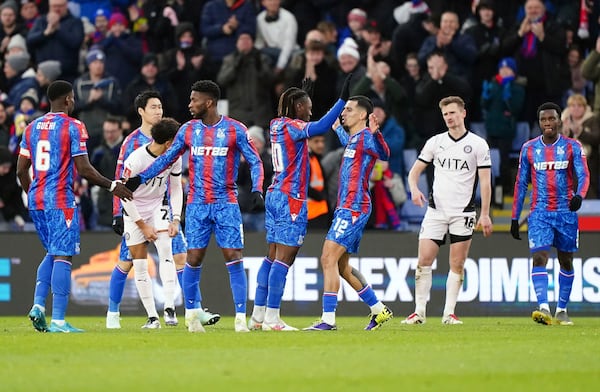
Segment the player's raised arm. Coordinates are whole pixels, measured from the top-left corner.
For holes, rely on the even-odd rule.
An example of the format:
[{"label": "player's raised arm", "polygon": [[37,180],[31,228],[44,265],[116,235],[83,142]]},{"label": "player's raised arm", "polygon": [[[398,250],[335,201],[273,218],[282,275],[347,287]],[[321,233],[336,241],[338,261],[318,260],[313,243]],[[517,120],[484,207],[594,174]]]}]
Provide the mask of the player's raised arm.
[{"label": "player's raised arm", "polygon": [[324,134],[329,130],[336,121],[342,112],[345,104],[349,97],[349,85],[352,74],[349,74],[345,81],[339,98],[331,109],[319,120],[315,122],[308,122],[306,130],[308,137],[310,137]]},{"label": "player's raised arm", "polygon": [[151,165],[139,174],[142,183],[143,182],[155,177],[175,162],[177,158],[181,156],[187,150],[188,146],[186,143],[186,136],[189,130],[191,133],[191,124],[188,122],[181,126],[172,144],[166,152],[155,160]]}]

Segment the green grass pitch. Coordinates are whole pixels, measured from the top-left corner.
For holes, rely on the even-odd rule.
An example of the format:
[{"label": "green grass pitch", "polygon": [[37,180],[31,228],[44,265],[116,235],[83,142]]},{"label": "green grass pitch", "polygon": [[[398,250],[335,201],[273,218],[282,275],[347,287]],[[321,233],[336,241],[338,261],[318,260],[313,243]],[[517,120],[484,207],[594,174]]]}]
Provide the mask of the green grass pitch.
[{"label": "green grass pitch", "polygon": [[[237,335],[233,330],[233,318],[225,317],[217,325],[208,326],[206,334],[191,334],[182,326],[157,330],[140,330],[144,317],[123,317],[121,330],[105,330],[103,317],[69,317],[69,322],[87,332],[80,334],[52,334],[35,332],[26,317],[0,317],[0,391],[236,391],[377,391],[595,391],[600,382],[600,318],[574,318],[575,326],[539,326],[527,318],[464,318],[465,325],[442,326],[438,317],[430,317],[427,324],[413,326],[401,325],[399,316],[376,331],[363,331],[368,318],[338,317],[338,332],[254,332]],[[291,325],[301,328],[309,325],[314,319],[303,317],[284,318]]]}]

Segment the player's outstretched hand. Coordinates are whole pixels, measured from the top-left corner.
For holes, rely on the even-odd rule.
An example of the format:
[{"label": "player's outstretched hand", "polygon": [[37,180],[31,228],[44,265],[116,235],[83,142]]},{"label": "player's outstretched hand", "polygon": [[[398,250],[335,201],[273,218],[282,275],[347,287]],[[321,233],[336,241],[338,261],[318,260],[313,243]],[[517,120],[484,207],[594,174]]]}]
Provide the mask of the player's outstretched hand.
[{"label": "player's outstretched hand", "polygon": [[349,73],[344,82],[339,98],[344,101],[347,101],[350,96],[350,81],[352,77],[353,73]]},{"label": "player's outstretched hand", "polygon": [[133,191],[131,190],[125,185],[120,181],[116,181],[116,185],[112,191],[113,195],[114,195],[124,200],[132,200],[133,198]]},{"label": "player's outstretched hand", "polygon": [[519,234],[519,230],[520,226],[518,220],[517,221],[516,219],[511,221],[511,227],[510,231],[513,238],[517,240],[521,240],[521,238]]},{"label": "player's outstretched hand", "polygon": [[124,225],[123,216],[121,215],[119,216],[114,216],[112,221],[112,225],[111,225],[113,230],[117,235],[122,236],[124,231]]},{"label": "player's outstretched hand", "polygon": [[131,177],[126,181],[125,185],[131,192],[135,192],[137,189],[141,184],[141,177],[139,176],[133,176],[135,177]]},{"label": "player's outstretched hand", "polygon": [[569,203],[569,210],[573,212],[577,211],[581,208],[582,202],[582,197],[579,195],[577,194],[573,196]]},{"label": "player's outstretched hand", "polygon": [[252,191],[252,210],[255,211],[259,211],[264,209],[264,199],[262,193],[258,191],[254,191],[253,193]]}]

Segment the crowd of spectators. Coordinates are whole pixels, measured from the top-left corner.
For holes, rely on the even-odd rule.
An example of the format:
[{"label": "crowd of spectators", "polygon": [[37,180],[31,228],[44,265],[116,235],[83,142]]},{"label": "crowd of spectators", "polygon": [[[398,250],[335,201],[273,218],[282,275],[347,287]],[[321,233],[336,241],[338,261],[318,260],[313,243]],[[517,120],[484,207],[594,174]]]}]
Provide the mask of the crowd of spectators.
[{"label": "crowd of spectators", "polygon": [[[183,123],[191,118],[187,107],[192,82],[210,78],[221,86],[226,104],[222,110],[247,125],[266,166],[270,165],[268,121],[275,116],[279,94],[290,86],[299,86],[306,77],[314,81],[312,118],[319,119],[335,100],[347,75],[352,74],[351,95],[364,94],[373,100],[382,130],[392,152],[389,164],[379,164],[372,177],[374,206],[372,227],[401,230],[402,182],[405,178],[404,151],[421,148],[425,139],[446,129],[437,104],[442,97],[459,94],[467,103],[467,126],[486,137],[491,147],[499,150],[502,177],[494,180],[505,195],[512,195],[514,162],[520,127],[524,127],[527,136],[536,136],[536,107],[549,100],[565,107],[563,134],[579,139],[585,147],[592,179],[588,198],[598,198],[600,126],[600,40],[598,36],[600,2],[565,0],[459,0],[8,0],[0,1],[0,48],[3,66],[0,82],[0,229],[23,229],[29,220],[13,174],[20,136],[28,122],[49,109],[44,89],[56,78],[73,82],[76,100],[75,116],[85,123],[90,136],[88,149],[92,163],[108,177],[123,137],[140,124],[133,103],[136,94],[149,88],[161,92],[165,114]],[[336,138],[326,134],[325,140],[313,141],[312,164],[319,174],[310,184],[315,206],[333,211],[341,150]],[[111,215],[110,198],[102,190],[88,189],[84,181],[78,185],[82,214],[82,229],[108,229]],[[242,206],[249,229],[260,230],[256,214]],[[240,204],[245,198],[247,174],[242,164],[240,172]]]}]

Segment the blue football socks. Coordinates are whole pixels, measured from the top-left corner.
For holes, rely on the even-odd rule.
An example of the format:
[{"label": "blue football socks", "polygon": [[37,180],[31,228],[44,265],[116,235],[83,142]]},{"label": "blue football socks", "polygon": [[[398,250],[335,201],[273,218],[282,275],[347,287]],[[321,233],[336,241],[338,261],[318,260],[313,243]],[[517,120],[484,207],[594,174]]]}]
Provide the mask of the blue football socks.
[{"label": "blue football socks", "polygon": [[534,266],[531,273],[531,277],[535,292],[537,297],[538,305],[547,304],[548,302],[547,296],[548,286],[548,275],[546,267],[538,267]]},{"label": "blue football socks", "polygon": [[557,307],[562,309],[566,309],[570,296],[574,279],[574,270],[566,271],[561,268],[559,274],[558,283],[559,281],[559,297]]},{"label": "blue football socks", "polygon": [[51,283],[53,295],[52,314],[52,320],[64,320],[66,312],[71,285],[71,263],[65,260],[55,259],[51,280]]},{"label": "blue football socks", "polygon": [[52,255],[47,254],[40,263],[37,270],[36,284],[34,294],[34,304],[41,305],[39,306],[45,307],[46,299],[50,290],[52,274],[53,270],[54,263],[54,259]]},{"label": "blue football socks", "polygon": [[268,283],[267,308],[279,309],[281,305],[281,302],[285,286],[287,275],[289,270],[289,266],[283,262],[278,260],[274,260],[269,274]]},{"label": "blue football socks", "polygon": [[199,286],[199,284],[201,277],[202,266],[193,267],[186,263],[183,272],[183,290],[185,306],[186,309],[196,309],[201,308],[201,296]]},{"label": "blue football socks", "polygon": [[255,306],[265,306],[267,301],[268,290],[269,280],[270,271],[273,263],[274,262],[267,257],[265,257],[262,262],[257,275],[257,284],[254,302]]},{"label": "blue football socks", "polygon": [[124,271],[117,265],[116,265],[112,272],[109,284],[109,306],[108,311],[113,312],[119,312],[120,307],[128,274],[128,273]]},{"label": "blue football socks", "polygon": [[247,291],[247,279],[243,264],[243,258],[238,260],[233,260],[225,263],[229,273],[231,290],[236,313],[246,313]]}]

